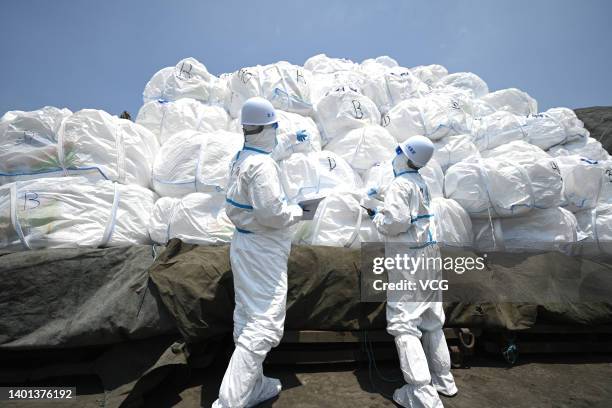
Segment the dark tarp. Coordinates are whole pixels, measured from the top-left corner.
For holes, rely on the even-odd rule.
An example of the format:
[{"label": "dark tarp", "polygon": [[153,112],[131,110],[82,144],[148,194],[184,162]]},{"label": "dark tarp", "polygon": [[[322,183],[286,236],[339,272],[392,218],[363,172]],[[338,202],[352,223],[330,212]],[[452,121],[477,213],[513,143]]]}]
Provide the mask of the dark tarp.
[{"label": "dark tarp", "polygon": [[608,152],[612,154],[612,107],[590,107],[586,108],[575,109],[575,112],[579,119],[583,121],[585,126],[590,131],[590,136],[599,141]]},{"label": "dark tarp", "polygon": [[37,250],[11,253],[0,256],[0,349],[62,348],[110,344],[155,336],[175,331],[174,321],[164,308],[154,287],[148,279],[148,269],[154,261],[152,246],[132,246],[101,249],[69,249]]}]

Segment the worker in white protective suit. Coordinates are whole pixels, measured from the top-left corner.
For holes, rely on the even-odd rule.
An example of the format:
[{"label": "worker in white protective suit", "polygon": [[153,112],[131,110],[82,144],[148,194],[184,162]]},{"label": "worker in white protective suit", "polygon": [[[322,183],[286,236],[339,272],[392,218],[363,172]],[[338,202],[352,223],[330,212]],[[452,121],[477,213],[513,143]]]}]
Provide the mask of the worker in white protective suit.
[{"label": "worker in white protective suit", "polygon": [[[443,407],[438,394],[454,396],[457,390],[450,368],[450,357],[443,331],[444,317],[441,292],[425,291],[418,286],[416,291],[387,291],[387,331],[394,336],[401,367],[406,384],[394,392],[393,400],[404,407]],[[440,252],[434,236],[434,215],[429,212],[430,198],[427,186],[417,169],[426,165],[433,155],[434,145],[427,137],[413,136],[396,148],[397,154],[393,161],[394,180],[384,189],[383,205],[370,213],[376,228],[395,251],[413,258],[440,258]],[[402,280],[411,280],[442,279],[442,272],[436,264],[424,262],[415,268],[419,270],[394,269],[388,270],[389,282],[398,282]]]},{"label": "worker in white protective suit", "polygon": [[287,283],[287,264],[291,246],[290,226],[298,222],[302,216],[302,209],[297,205],[290,205],[286,202],[279,176],[279,168],[270,155],[276,144],[277,117],[273,106],[266,99],[255,97],[246,101],[242,108],[241,117],[245,138],[243,149],[238,153],[232,163],[229,183],[226,196],[226,213],[237,228],[230,246],[230,258],[235,288],[234,333],[235,348],[222,382],[218,399],[214,402],[213,407],[237,408],[254,406],[265,400],[275,397],[281,390],[280,380],[263,376],[262,364],[268,352],[280,342],[283,332],[286,307]]}]

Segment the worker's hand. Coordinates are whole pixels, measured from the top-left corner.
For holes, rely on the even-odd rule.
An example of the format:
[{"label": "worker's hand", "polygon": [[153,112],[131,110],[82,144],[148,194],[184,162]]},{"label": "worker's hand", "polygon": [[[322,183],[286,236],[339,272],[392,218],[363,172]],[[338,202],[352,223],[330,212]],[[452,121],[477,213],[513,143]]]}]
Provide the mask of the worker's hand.
[{"label": "worker's hand", "polygon": [[296,133],[296,137],[299,143],[300,142],[304,142],[308,140],[309,140],[310,136],[306,130],[300,130]]}]

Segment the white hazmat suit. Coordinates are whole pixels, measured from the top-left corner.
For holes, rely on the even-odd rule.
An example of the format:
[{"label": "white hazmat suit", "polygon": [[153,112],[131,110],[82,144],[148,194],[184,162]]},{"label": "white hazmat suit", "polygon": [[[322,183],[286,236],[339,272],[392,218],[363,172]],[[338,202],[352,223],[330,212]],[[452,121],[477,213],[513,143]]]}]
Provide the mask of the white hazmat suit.
[{"label": "white hazmat suit", "polygon": [[233,408],[253,406],[278,394],[281,388],[281,381],[263,376],[262,364],[269,350],[278,345],[282,337],[286,308],[287,282],[287,265],[291,244],[291,237],[288,227],[302,219],[302,210],[298,205],[287,205],[279,177],[279,168],[270,155],[276,145],[275,132],[267,128],[262,132],[245,136],[245,145],[232,162],[229,184],[226,196],[226,213],[237,228],[230,246],[230,257],[233,274],[235,292],[234,329],[233,335],[236,346],[221,385],[218,399],[212,406]]},{"label": "white hazmat suit", "polygon": [[[450,369],[450,357],[442,328],[445,318],[439,292],[421,292],[417,294],[411,291],[395,292],[387,291],[387,331],[394,336],[404,378],[407,384],[395,391],[393,398],[397,403],[405,407],[443,407],[437,392],[450,397],[458,392]],[[430,198],[427,186],[418,171],[408,166],[407,159],[403,153],[399,153],[393,161],[394,179],[385,190],[384,205],[378,208],[373,220],[374,224],[379,232],[384,235],[387,242],[403,243],[398,251],[412,258],[440,258],[440,252],[434,236],[433,214],[429,212]],[[409,270],[401,269],[388,270],[390,283],[402,280],[427,279],[442,279],[442,270],[419,268],[413,276]]]}]

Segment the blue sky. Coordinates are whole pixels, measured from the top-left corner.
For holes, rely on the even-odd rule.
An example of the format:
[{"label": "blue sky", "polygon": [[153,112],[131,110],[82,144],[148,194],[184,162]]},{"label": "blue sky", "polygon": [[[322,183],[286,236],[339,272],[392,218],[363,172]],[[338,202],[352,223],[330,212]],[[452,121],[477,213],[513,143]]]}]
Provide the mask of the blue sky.
[{"label": "blue sky", "polygon": [[72,109],[99,108],[116,114],[126,109],[135,114],[142,103],[141,94],[148,79],[162,67],[173,65],[181,58],[192,56],[203,62],[212,73],[232,72],[242,67],[284,60],[301,65],[310,56],[321,53],[359,61],[380,55],[390,55],[405,67],[439,62],[452,72],[471,71],[481,76],[492,90],[515,86],[525,90],[538,100],[541,110],[556,106],[579,107],[612,104],[612,0],[465,1],[455,0],[415,1],[356,0],[259,1],[131,1],[127,0],[37,1],[2,1],[0,11],[0,48],[2,55],[0,66],[0,113],[13,109],[31,110],[48,104]]}]

